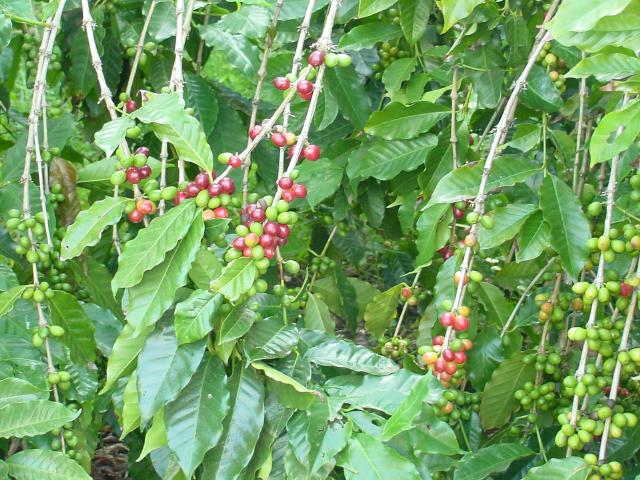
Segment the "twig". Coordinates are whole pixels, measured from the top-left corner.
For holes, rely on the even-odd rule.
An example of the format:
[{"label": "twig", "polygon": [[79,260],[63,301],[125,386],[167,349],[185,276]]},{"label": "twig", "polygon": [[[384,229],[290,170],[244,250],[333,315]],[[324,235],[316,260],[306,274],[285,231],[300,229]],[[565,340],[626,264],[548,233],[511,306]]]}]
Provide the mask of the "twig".
[{"label": "twig", "polygon": [[457,127],[456,116],[457,112],[458,78],[458,65],[453,65],[453,80],[450,98],[451,98],[451,128],[450,139],[452,154],[453,169],[455,170],[459,166],[458,162],[457,149],[458,138],[457,137]]},{"label": "twig", "polygon": [[[394,337],[397,337],[400,331],[406,312],[408,310],[409,302],[405,301],[399,317],[397,323],[394,333]],[[417,285],[421,271],[423,269],[419,268],[416,273],[413,281],[411,285],[412,290]]]},{"label": "twig", "polygon": [[[306,39],[311,19],[314,9],[316,0],[308,0],[307,7],[303,20],[299,28],[299,35],[292,64],[291,75],[295,78],[301,65],[305,39]],[[279,150],[278,175],[278,179],[284,174],[285,153],[285,147]],[[289,103],[285,108],[283,116],[283,128],[287,131],[291,114],[291,108]]]},{"label": "twig", "polygon": [[[203,59],[205,44],[204,40],[201,38],[199,42],[198,49],[196,57],[196,64],[195,68],[196,74],[200,74],[202,67]],[[208,25],[210,17],[211,6],[212,5],[208,4],[205,11],[205,15],[203,21],[204,26]]]},{"label": "twig", "polygon": [[133,84],[144,47],[145,44],[145,40],[149,25],[157,4],[157,0],[152,0],[149,7],[136,48],[136,52],[129,76],[126,88],[126,95],[130,97]]},{"label": "twig", "polygon": [[511,324],[515,318],[520,308],[526,299],[528,295],[531,290],[544,274],[548,269],[555,261],[555,257],[550,259],[547,263],[536,275],[525,289],[514,308],[511,312],[509,317],[505,323],[501,331],[500,337],[502,338],[508,331]]},{"label": "twig", "polygon": [[[632,295],[619,346],[618,353],[625,352],[628,347],[628,343],[638,298],[637,288],[634,288]],[[617,359],[612,379],[611,388],[609,395],[609,400],[615,403],[617,399],[618,391],[622,368],[621,362]],[[602,434],[599,455],[599,461],[603,464],[606,457],[606,453],[609,436],[611,421],[612,417],[608,417],[605,421],[604,429]],[[636,271],[636,277],[640,272],[640,267]]]},{"label": "twig", "polygon": [[[249,127],[251,129],[256,125],[256,121],[261,94],[263,84],[267,74],[267,69],[270,51],[276,35],[277,24],[280,13],[285,0],[277,0],[275,6],[272,20],[270,25],[267,30],[263,55],[257,74],[257,83],[252,103]],[[242,204],[244,208],[247,202],[249,173],[251,164],[251,154],[249,153],[243,165],[242,194]]]},{"label": "twig", "polygon": [[[508,130],[510,118],[516,107],[519,95],[526,83],[527,77],[544,45],[552,36],[547,32],[542,34],[530,53],[528,61],[522,72],[516,81],[496,129],[484,166],[478,192],[474,201],[474,210],[479,218],[484,212],[484,205],[486,197],[486,188],[490,172],[499,147],[503,142]],[[465,284],[464,279],[473,262],[473,248],[477,235],[477,223],[472,225],[467,238],[469,239],[459,271],[459,279],[451,312],[456,312],[461,305],[464,297]],[[445,336],[443,350],[447,348],[453,335],[453,327],[448,327]],[[543,25],[541,31],[545,31]]]},{"label": "twig", "polygon": [[[67,0],[60,0],[54,16],[48,20],[44,32],[39,52],[35,83],[33,89],[30,112],[23,174],[21,180],[23,184],[23,215],[25,219],[31,218],[29,191],[31,180],[31,157],[34,152],[38,163],[42,161],[39,149],[38,130],[38,120],[46,88],[46,78],[50,60],[63,11]],[[54,366],[48,336],[44,340],[44,346],[47,363],[48,374],[56,371]],[[39,327],[47,327],[47,322],[40,303],[36,302],[38,322]],[[48,230],[48,214],[45,203],[41,203],[43,218],[47,234],[47,240],[51,246],[51,239]],[[40,284],[37,263],[32,263],[32,275],[34,288],[38,288]],[[41,162],[38,167],[40,198],[42,202],[44,198],[44,189]],[[27,228],[27,235],[30,241],[32,251],[37,252],[37,241],[31,228]],[[53,396],[56,402],[60,400],[57,384],[51,385]],[[60,434],[60,438],[63,454],[65,451],[65,438]]]},{"label": "twig", "polygon": [[[320,251],[320,256],[323,257],[325,256],[334,237],[336,233],[338,228],[337,226],[338,225],[334,226],[329,235],[321,252]],[[311,286],[312,288],[313,284],[317,277],[318,272],[316,271],[313,275],[310,281],[308,286],[308,290],[311,291]]]},{"label": "twig", "polygon": [[[589,148],[584,148],[582,155],[582,163],[580,171],[579,178],[578,186],[575,194],[579,197],[583,190],[588,170],[589,162]],[[586,128],[585,139],[585,145],[588,145],[590,140],[593,129],[593,118],[589,118],[587,122]]]},{"label": "twig", "polygon": [[[584,127],[584,115],[587,93],[586,77],[581,79],[579,94],[579,115],[576,136],[576,146],[573,171],[573,188],[574,192],[577,192],[579,176],[580,158],[582,143],[582,138]],[[582,52],[582,58],[583,60],[586,56],[585,52]]]},{"label": "twig", "polygon": [[[620,153],[612,159],[607,190],[607,194],[606,213],[603,230],[603,235],[608,235],[611,227],[615,202],[615,195],[617,184],[617,165],[620,157]],[[577,380],[580,380],[584,373],[589,350],[588,342],[584,342],[578,367],[575,376]],[[601,253],[599,258],[598,269],[594,284],[598,289],[602,286],[604,278],[605,262],[604,255]],[[595,323],[599,301],[597,297],[593,301],[589,314],[589,317],[585,327],[589,328]],[[579,404],[579,397],[574,395],[571,412],[570,421],[571,425],[575,426]],[[620,126],[617,131],[617,136],[622,133],[624,126]],[[626,93],[623,102],[623,107],[628,101],[628,96]],[[572,449],[567,447],[567,456],[571,455]]]}]

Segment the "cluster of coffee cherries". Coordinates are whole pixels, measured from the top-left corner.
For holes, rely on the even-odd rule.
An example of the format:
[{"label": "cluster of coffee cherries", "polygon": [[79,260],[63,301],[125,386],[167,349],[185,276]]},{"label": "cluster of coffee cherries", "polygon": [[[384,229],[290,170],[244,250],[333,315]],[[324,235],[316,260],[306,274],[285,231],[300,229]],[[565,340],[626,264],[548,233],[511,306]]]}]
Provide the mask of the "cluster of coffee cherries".
[{"label": "cluster of coffee cherries", "polygon": [[618,480],[623,478],[623,467],[621,463],[617,461],[613,461],[599,464],[597,455],[590,453],[586,453],[583,458],[588,464],[592,466],[592,473],[588,478],[588,480]]},{"label": "cluster of coffee cherries", "polygon": [[[28,32],[23,35],[23,41],[22,48],[24,53],[27,58],[25,64],[27,71],[27,84],[28,88],[32,88],[36,78],[38,63],[39,51],[42,40],[39,33],[33,32]],[[54,75],[62,71],[61,59],[62,57],[62,51],[58,45],[54,45],[50,59],[48,69],[48,75]]]},{"label": "cluster of coffee cherries", "polygon": [[589,349],[600,354],[605,359],[612,358],[617,350],[618,345],[624,328],[624,320],[620,319],[613,322],[610,318],[605,318],[597,321],[593,326],[588,328],[578,327],[571,328],[568,332],[568,337],[571,341],[580,342],[586,341]]},{"label": "cluster of coffee cherries", "polygon": [[[541,323],[551,322],[555,327],[562,328],[566,312],[572,307],[569,295],[562,293],[559,294],[555,302],[550,301],[550,296],[548,292],[540,293],[535,296],[535,302],[539,307],[538,318]],[[582,303],[573,305],[574,310],[578,310],[582,308]]]},{"label": "cluster of coffee cherries", "polygon": [[541,372],[552,377],[556,381],[560,380],[562,375],[561,365],[562,363],[562,357],[558,349],[554,346],[549,346],[545,352],[541,352],[534,354],[526,354],[522,361],[526,364],[535,364],[536,371]]},{"label": "cluster of coffee cherries", "polygon": [[640,236],[635,226],[631,224],[625,224],[621,230],[617,228],[611,228],[608,234],[590,238],[586,244],[587,249],[592,253],[591,261],[595,264],[597,264],[600,254],[603,255],[606,262],[611,263],[615,261],[617,255],[626,253],[636,255],[640,250]]},{"label": "cluster of coffee cherries", "polygon": [[587,444],[601,436],[604,430],[606,420],[610,418],[609,436],[614,439],[621,438],[624,432],[624,428],[634,428],[637,424],[638,420],[636,415],[628,412],[624,412],[624,408],[620,405],[615,405],[611,407],[608,399],[601,399],[592,409],[589,414],[584,414],[578,413],[576,417],[576,425],[574,426],[570,423],[571,414],[568,408],[557,416],[557,420],[561,427],[555,438],[555,444],[560,448],[568,447],[577,451],[583,450]]},{"label": "cluster of coffee cherries", "polygon": [[455,389],[450,389],[443,392],[443,395],[436,401],[435,406],[438,409],[436,413],[439,417],[453,425],[460,420],[469,420],[472,412],[478,412],[480,406],[481,394],[477,392],[474,393]]},{"label": "cluster of coffee cherries", "polygon": [[[308,293],[306,290],[302,291],[301,287],[292,287],[288,288],[284,287],[280,284],[275,284],[272,289],[273,294],[281,299],[282,305],[288,308],[296,309],[305,307],[308,297]],[[284,269],[287,274],[294,275],[299,271],[299,263],[296,268],[297,261],[289,260],[284,263]],[[323,299],[322,295],[316,292],[314,296],[321,300]]]},{"label": "cluster of coffee cherries", "polygon": [[372,65],[372,69],[374,73],[373,78],[380,80],[385,69],[396,60],[400,58],[404,58],[410,55],[409,51],[399,46],[394,46],[387,42],[383,42],[378,49],[379,62]]},{"label": "cluster of coffee cherries", "polygon": [[[77,459],[80,454],[73,449],[79,444],[79,439],[74,430],[74,422],[70,422],[63,425],[63,427],[54,429],[50,432],[53,437],[50,442],[51,449],[55,451],[60,451],[62,447],[62,442],[61,437],[64,438],[65,446],[65,452],[66,456],[72,459]],[[65,406],[73,412],[77,412],[81,407],[75,402],[69,402]]]},{"label": "cluster of coffee cherries", "polygon": [[228,206],[240,206],[240,199],[231,196],[236,192],[236,186],[234,181],[229,177],[220,178],[216,183],[216,172],[212,171],[210,175],[205,172],[201,172],[190,182],[185,185],[180,186],[174,199],[176,205],[189,198],[194,198],[197,206],[204,208],[203,215],[204,220],[211,220],[217,218],[229,218],[229,213]]},{"label": "cluster of coffee cherries", "polygon": [[[283,126],[277,125],[272,128],[270,138],[272,144],[279,148],[289,147],[288,152],[289,157],[292,158],[295,152],[297,137],[294,133],[286,131]],[[307,143],[301,150],[299,158],[311,161],[317,161],[320,157],[320,148],[316,145]],[[250,139],[253,140],[263,131],[264,126],[259,124],[252,127],[249,132]]]},{"label": "cluster of coffee cherries", "polygon": [[[272,83],[277,90],[284,91],[288,91],[291,87],[295,82],[297,91],[299,97],[304,100],[310,100],[315,86],[312,81],[315,76],[315,70],[313,70],[303,79],[297,79],[294,75],[290,74],[283,76],[276,77]],[[342,67],[347,67],[352,64],[352,59],[347,53],[337,53],[331,52],[325,53],[319,50],[315,50],[309,54],[307,60],[308,64],[315,68],[319,67],[324,63],[327,68]]]},{"label": "cluster of coffee cherries", "polygon": [[[268,221],[263,224],[262,221],[252,221],[247,224],[243,224],[236,226],[235,232],[237,236],[231,243],[231,247],[225,254],[225,260],[231,261],[237,258],[244,257],[259,259],[265,258],[270,259],[274,258],[277,247],[285,245],[290,232],[290,228],[288,224]],[[249,212],[249,205],[246,210]]]},{"label": "cluster of coffee cherries", "polygon": [[556,88],[562,93],[566,90],[565,79],[566,67],[566,63],[563,59],[559,59],[555,54],[551,52],[552,45],[551,42],[546,42],[538,57],[538,61],[546,68],[549,79],[553,82]]},{"label": "cluster of coffee cherries", "polygon": [[461,334],[450,342],[447,349],[443,348],[445,338],[441,335],[435,336],[432,340],[432,346],[424,345],[418,348],[418,363],[438,374],[443,385],[448,386],[452,384],[460,384],[465,374],[465,365],[467,360],[467,356],[466,352],[473,347],[473,342],[468,338],[463,338],[464,334]]},{"label": "cluster of coffee cherries", "polygon": [[[577,282],[572,287],[572,291],[581,298],[583,311],[588,311],[591,307],[593,301],[597,298],[600,303],[607,303],[611,301],[612,297],[616,297],[615,305],[620,311],[625,311],[629,305],[630,299],[633,289],[637,287],[640,279],[634,278],[628,278],[621,282],[618,280],[609,280],[599,287],[594,283],[584,282]],[[616,278],[617,274],[614,272],[610,274],[606,273],[608,278]]]},{"label": "cluster of coffee cherries", "polygon": [[111,176],[110,181],[114,186],[118,186],[127,182],[132,185],[138,185],[143,180],[149,178],[152,174],[151,168],[148,164],[148,159],[150,152],[147,147],[142,146],[136,149],[135,154],[131,155],[125,154],[121,148],[117,148],[116,155],[119,161],[116,165],[116,170]]},{"label": "cluster of coffee cherries", "polygon": [[318,255],[313,257],[311,261],[310,271],[315,274],[320,275],[325,275],[337,266],[337,262],[329,257],[323,256]]},{"label": "cluster of coffee cherries", "polygon": [[414,287],[415,288],[409,287],[403,287],[400,293],[400,297],[401,301],[407,302],[410,306],[416,306],[419,301],[419,296],[418,289]]},{"label": "cluster of coffee cherries", "polygon": [[407,353],[408,349],[408,341],[398,336],[394,336],[388,340],[383,337],[379,340],[380,348],[380,353],[384,356],[390,357],[395,360],[399,359]]},{"label": "cluster of coffee cherries", "polygon": [[[556,384],[553,382],[547,382],[536,386],[533,382],[526,382],[521,389],[514,391],[514,397],[520,404],[523,410],[528,411],[535,409],[539,411],[553,411],[558,405],[558,400],[556,397]],[[527,420],[531,423],[536,423],[537,419],[537,415],[532,412],[527,416]]]},{"label": "cluster of coffee cherries", "polygon": [[[143,49],[139,61],[140,66],[144,67],[148,61],[148,54],[153,54],[159,46],[154,42],[151,41],[144,44]],[[134,38],[127,38],[125,42],[126,51],[125,52],[127,57],[132,59],[136,56],[137,50],[137,44]]]}]

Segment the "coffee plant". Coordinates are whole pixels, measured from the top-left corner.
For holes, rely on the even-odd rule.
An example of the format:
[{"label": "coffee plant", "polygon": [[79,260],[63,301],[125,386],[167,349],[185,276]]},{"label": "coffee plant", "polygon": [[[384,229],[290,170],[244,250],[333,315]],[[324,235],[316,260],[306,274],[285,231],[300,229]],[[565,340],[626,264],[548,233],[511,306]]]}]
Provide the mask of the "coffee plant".
[{"label": "coffee plant", "polygon": [[222,2],[191,0],[0,0],[0,477],[21,480],[145,479],[308,480],[595,480],[640,478],[640,315],[637,308],[640,283],[640,85],[640,1],[561,0],[293,0]]}]

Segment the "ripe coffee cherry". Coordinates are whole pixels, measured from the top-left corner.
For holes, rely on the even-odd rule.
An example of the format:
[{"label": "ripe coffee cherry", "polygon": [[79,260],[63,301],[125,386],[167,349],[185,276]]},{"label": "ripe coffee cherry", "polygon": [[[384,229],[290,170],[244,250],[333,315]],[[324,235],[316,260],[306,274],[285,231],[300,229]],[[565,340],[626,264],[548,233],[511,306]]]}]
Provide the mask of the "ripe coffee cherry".
[{"label": "ripe coffee cherry", "polygon": [[271,259],[275,256],[275,248],[271,247],[265,247],[264,250],[264,254],[266,258]]},{"label": "ripe coffee cherry", "polygon": [[284,91],[285,90],[289,89],[291,85],[291,83],[289,79],[285,77],[276,77],[273,81],[273,85],[274,85],[276,89]]},{"label": "ripe coffee cherry", "polygon": [[292,188],[293,192],[295,198],[305,198],[307,194],[307,189],[305,185],[301,184],[294,184],[293,189]]},{"label": "ripe coffee cherry", "polygon": [[287,139],[285,135],[281,133],[277,132],[276,132],[272,134],[271,139],[272,143],[276,146],[281,148],[287,145]]},{"label": "ripe coffee cherry", "polygon": [[208,185],[207,189],[210,196],[213,197],[219,196],[223,191],[223,187],[219,184]]},{"label": "ripe coffee cherry", "polygon": [[209,185],[210,184],[208,175],[206,173],[202,172],[195,176],[194,182],[201,190],[206,189]]},{"label": "ripe coffee cherry", "polygon": [[128,217],[131,222],[134,223],[138,223],[142,221],[144,217],[143,213],[136,209],[133,210],[133,211],[129,213]]},{"label": "ripe coffee cherry", "polygon": [[442,358],[438,358],[434,364],[434,368],[435,372],[440,373],[444,372],[446,365],[446,361]]},{"label": "ripe coffee cherry", "polygon": [[260,125],[254,125],[249,131],[249,136],[252,140],[256,138],[260,133],[262,130],[262,126]]},{"label": "ripe coffee cherry", "polygon": [[187,192],[181,191],[179,193],[178,191],[174,199],[174,203],[177,205],[178,205],[184,200],[188,197],[186,193]]},{"label": "ripe coffee cherry", "polygon": [[318,146],[316,145],[307,145],[303,150],[303,155],[307,160],[314,161],[318,160],[320,156],[320,150]]},{"label": "ripe coffee cherry", "polygon": [[295,199],[294,192],[291,190],[286,190],[282,192],[282,199],[288,202],[290,202],[294,200]]},{"label": "ripe coffee cherry", "polygon": [[138,169],[141,179],[145,179],[150,177],[152,173],[151,167],[148,165],[144,165]]},{"label": "ripe coffee cherry", "polygon": [[459,351],[461,352],[454,352],[454,362],[458,364],[463,364],[465,363],[467,359],[467,354],[463,351]]},{"label": "ripe coffee cherry", "polygon": [[438,250],[438,253],[440,253],[442,257],[445,261],[453,255],[453,252],[449,246],[447,246]]},{"label": "ripe coffee cherry", "polygon": [[232,168],[239,168],[242,166],[242,162],[241,158],[235,155],[233,155],[229,158],[228,163]]},{"label": "ripe coffee cherry", "polygon": [[622,297],[629,297],[633,291],[633,287],[628,284],[624,282],[623,281],[620,285],[620,290],[619,295]]},{"label": "ripe coffee cherry", "polygon": [[293,180],[292,180],[288,177],[281,177],[278,181],[278,186],[283,189],[287,190],[293,187]]},{"label": "ripe coffee cherry", "polygon": [[444,344],[444,336],[440,335],[433,337],[432,341],[433,345],[438,345],[440,346]]},{"label": "ripe coffee cherry", "polygon": [[452,325],[455,331],[463,331],[468,329],[469,325],[469,321],[466,316],[461,315],[457,315],[454,320]]},{"label": "ripe coffee cherry", "polygon": [[142,147],[138,147],[135,151],[135,154],[141,154],[147,156],[148,158],[150,154],[150,150],[149,148],[145,146],[140,146]]},{"label": "ripe coffee cherry", "polygon": [[151,201],[146,199],[140,199],[136,204],[136,210],[140,212],[144,215],[152,214],[156,212],[156,208],[155,204]]},{"label": "ripe coffee cherry", "polygon": [[456,219],[460,219],[464,217],[465,214],[464,211],[456,207],[453,207],[453,214]]},{"label": "ripe coffee cherry", "polygon": [[286,238],[288,237],[290,233],[290,229],[288,225],[282,224],[278,224],[277,227],[277,236],[281,238]]},{"label": "ripe coffee cherry", "polygon": [[407,287],[405,287],[401,290],[401,294],[403,298],[407,299],[411,297],[412,296],[412,292],[411,288]]},{"label": "ripe coffee cherry", "polygon": [[294,144],[293,146],[289,147],[288,152],[287,152],[289,157],[292,158],[294,155],[296,147]]},{"label": "ripe coffee cherry", "polygon": [[231,195],[236,192],[234,191],[236,190],[235,183],[232,178],[226,177],[220,180],[219,184],[222,188],[223,192]]},{"label": "ripe coffee cherry", "polygon": [[243,250],[245,247],[245,241],[244,237],[236,237],[232,242],[232,247],[238,250]]},{"label": "ripe coffee cherry", "polygon": [[448,363],[445,366],[445,373],[449,375],[453,375],[456,373],[457,369],[457,365],[453,361]]},{"label": "ripe coffee cherry", "polygon": [[135,111],[138,107],[136,102],[133,100],[128,100],[125,104],[125,110],[127,113],[131,113]]},{"label": "ripe coffee cherry", "polygon": [[299,93],[300,98],[304,99],[302,100],[307,100],[307,101],[311,100],[312,96],[313,96],[313,92],[309,92],[311,93],[305,94]]},{"label": "ripe coffee cherry", "polygon": [[278,230],[278,226],[276,223],[272,222],[269,222],[265,223],[264,228],[263,230],[265,234],[273,235],[277,235]]},{"label": "ripe coffee cherry", "polygon": [[228,210],[224,207],[219,207],[215,209],[214,208],[214,212],[215,218],[228,218],[229,216]]},{"label": "ripe coffee cherry", "polygon": [[454,353],[451,350],[447,349],[442,351],[442,360],[443,358],[446,362],[450,362],[453,361],[454,357]]},{"label": "ripe coffee cherry", "polygon": [[324,60],[325,57],[323,52],[318,50],[314,51],[309,55],[307,60],[310,65],[314,67],[318,67],[323,64]]},{"label": "ripe coffee cherry", "polygon": [[188,198],[192,198],[196,196],[197,196],[201,189],[198,186],[198,185],[193,182],[191,182],[186,186],[185,190],[185,194],[186,192]]},{"label": "ripe coffee cherry", "polygon": [[266,219],[265,210],[260,208],[257,208],[252,211],[250,215],[252,220],[255,222],[262,222]]},{"label": "ripe coffee cherry", "polygon": [[127,181],[132,184],[139,184],[142,179],[139,169],[135,167],[129,167],[126,172]]},{"label": "ripe coffee cherry", "polygon": [[276,241],[275,237],[273,235],[264,233],[260,237],[260,245],[265,248],[272,247],[273,247]]},{"label": "ripe coffee cherry", "polygon": [[455,319],[455,315],[453,313],[449,312],[444,312],[444,313],[440,315],[439,319],[440,323],[443,327],[448,327],[452,325]]},{"label": "ripe coffee cherry", "polygon": [[305,95],[303,96],[309,95],[313,92],[314,86],[314,85],[311,81],[307,80],[300,80],[297,84],[297,90],[301,96]]}]

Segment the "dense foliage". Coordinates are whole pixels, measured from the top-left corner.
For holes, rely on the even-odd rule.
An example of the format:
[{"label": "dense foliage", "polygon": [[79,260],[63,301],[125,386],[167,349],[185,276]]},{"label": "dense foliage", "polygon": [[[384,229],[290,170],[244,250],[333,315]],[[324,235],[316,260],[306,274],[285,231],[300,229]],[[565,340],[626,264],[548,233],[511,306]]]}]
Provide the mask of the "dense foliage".
[{"label": "dense foliage", "polygon": [[640,341],[637,306],[640,241],[640,175],[638,169],[640,9],[639,0],[553,0],[296,0],[220,2],[193,0],[0,0],[0,478],[51,480],[96,478],[361,480],[482,479],[572,480],[638,478],[640,439]]}]

